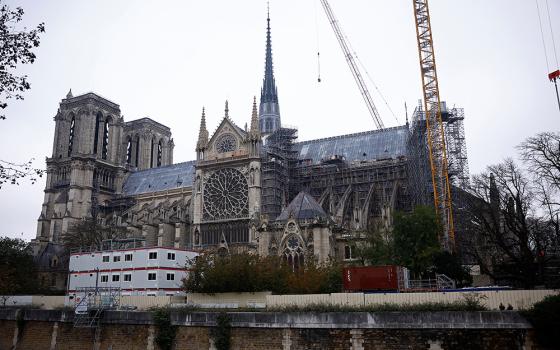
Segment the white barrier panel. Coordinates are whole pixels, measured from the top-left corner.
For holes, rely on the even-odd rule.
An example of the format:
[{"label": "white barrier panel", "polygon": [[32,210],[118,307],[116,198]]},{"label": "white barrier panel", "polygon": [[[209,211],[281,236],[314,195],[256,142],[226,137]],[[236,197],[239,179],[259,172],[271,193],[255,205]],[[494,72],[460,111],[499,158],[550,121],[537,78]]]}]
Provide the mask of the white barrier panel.
[{"label": "white barrier panel", "polygon": [[[242,308],[247,307],[258,307],[279,308],[287,306],[305,306],[313,304],[325,304],[360,307],[365,305],[392,304],[448,303],[465,300],[465,294],[475,294],[491,310],[497,310],[502,305],[506,308],[510,305],[516,310],[529,308],[549,295],[559,294],[559,290],[500,290],[496,291],[458,292],[397,293],[374,293],[370,294],[358,293],[345,293],[294,295],[273,295],[269,292],[249,293],[218,293],[213,295],[196,293],[188,294],[184,297],[172,296],[121,296],[120,305],[132,309],[144,310],[155,307],[164,307],[173,304],[220,305],[237,305]],[[53,309],[65,306],[65,296],[0,296],[0,307],[5,302],[5,306],[35,306],[45,309]],[[70,301],[66,299],[66,306],[75,306]]]},{"label": "white barrier panel", "polygon": [[21,306],[32,305],[32,296],[0,296],[0,306]]},{"label": "white barrier panel", "polygon": [[266,297],[266,305],[270,308],[279,308],[287,306],[304,306],[312,304],[327,304],[359,307],[368,305],[393,304],[451,303],[465,300],[465,295],[475,295],[485,305],[491,310],[499,310],[500,304],[507,308],[510,304],[516,310],[529,308],[537,302],[543,300],[546,296],[559,294],[559,290],[499,290],[497,291],[461,292],[438,292],[416,293],[374,293],[370,294],[358,293],[341,293],[306,295],[270,295]]}]

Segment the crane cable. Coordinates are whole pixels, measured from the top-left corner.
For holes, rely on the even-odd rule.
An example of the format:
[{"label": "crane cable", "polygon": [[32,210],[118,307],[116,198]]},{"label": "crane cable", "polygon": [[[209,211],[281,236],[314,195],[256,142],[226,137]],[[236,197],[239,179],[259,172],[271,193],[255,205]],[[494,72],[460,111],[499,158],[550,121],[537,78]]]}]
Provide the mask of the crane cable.
[{"label": "crane cable", "polygon": [[354,57],[355,57],[359,64],[365,72],[367,77],[374,87],[384,102],[386,106],[395,119],[397,123],[399,125],[399,121],[397,117],[388,103],[386,99],[378,87],[373,80],[369,73],[367,69],[357,55],[356,52],[353,52]]},{"label": "crane cable", "polygon": [[547,69],[547,73],[550,72],[550,68],[546,46],[544,34],[540,12],[540,8],[538,2],[538,0],[535,0],[535,1],[539,23],[543,48],[546,64]]},{"label": "crane cable", "polygon": [[552,42],[554,55],[555,56],[556,68],[559,69],[560,67],[558,62],[558,58],[556,48],[555,38],[554,37],[552,25],[548,0],[546,0],[547,12],[548,19],[549,23],[549,27],[551,35]]},{"label": "crane cable", "polygon": [[560,67],[558,63],[558,59],[555,40],[552,25],[550,14],[550,9],[549,5],[548,0],[545,0],[546,7],[549,26],[553,49],[554,57],[556,65],[556,71],[551,72],[546,45],[546,44],[540,11],[538,0],[535,0],[537,11],[538,18],[542,41],[544,54],[547,68],[548,77],[550,81],[554,83],[555,89],[558,105],[560,111],[560,95],[558,89],[557,82],[560,77]]},{"label": "crane cable", "polygon": [[[352,54],[358,63],[365,72],[368,79],[373,86],[396,121],[399,125],[399,120],[378,87],[373,80],[365,66],[359,58],[356,52],[353,48],[351,44],[346,35],[343,32],[342,34],[347,43]],[[318,82],[321,83],[320,66],[320,60],[319,39],[319,35],[317,15],[317,2],[319,1],[314,1],[315,17],[315,26],[316,32],[317,50],[318,72]]]},{"label": "crane cable", "polygon": [[321,76],[320,57],[320,51],[319,34],[318,25],[317,6],[317,1],[314,1],[315,19],[316,42],[317,46],[317,56],[318,72],[318,76],[317,80],[319,84],[321,81]]}]

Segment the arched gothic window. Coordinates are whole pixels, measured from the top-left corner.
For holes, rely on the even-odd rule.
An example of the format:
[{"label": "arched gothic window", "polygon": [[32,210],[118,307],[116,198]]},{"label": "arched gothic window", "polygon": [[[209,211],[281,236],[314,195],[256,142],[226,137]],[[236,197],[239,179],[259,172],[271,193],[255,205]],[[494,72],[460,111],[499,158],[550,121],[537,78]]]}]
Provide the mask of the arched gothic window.
[{"label": "arched gothic window", "polygon": [[110,119],[108,116],[104,124],[103,138],[102,151],[102,159],[107,159],[109,142],[109,127]]},{"label": "arched gothic window", "polygon": [[282,255],[282,260],[286,263],[291,267],[294,272],[304,267],[304,250],[301,241],[296,235],[292,235],[286,239]]},{"label": "arched gothic window", "polygon": [[102,115],[100,111],[96,116],[95,129],[94,137],[93,154],[97,154],[99,137],[99,127],[102,119]]},{"label": "arched gothic window", "polygon": [[135,142],[135,154],[134,163],[137,168],[139,165],[139,156],[140,142],[140,138],[137,134]]},{"label": "arched gothic window", "polygon": [[154,166],[154,153],[155,143],[155,139],[152,139],[151,144],[150,161],[150,167],[153,168]]},{"label": "arched gothic window", "polygon": [[266,125],[265,132],[271,132],[272,130],[272,122],[270,118],[267,118],[266,121]]},{"label": "arched gothic window", "polygon": [[126,163],[130,165],[132,162],[132,142],[130,136],[127,141],[126,156]]},{"label": "arched gothic window", "polygon": [[75,118],[73,115],[71,120],[70,127],[69,140],[68,145],[68,156],[71,156],[73,147],[74,140],[75,126]]},{"label": "arched gothic window", "polygon": [[158,143],[157,150],[157,167],[160,167],[162,164],[162,151],[163,151],[162,147],[162,143],[161,139]]}]

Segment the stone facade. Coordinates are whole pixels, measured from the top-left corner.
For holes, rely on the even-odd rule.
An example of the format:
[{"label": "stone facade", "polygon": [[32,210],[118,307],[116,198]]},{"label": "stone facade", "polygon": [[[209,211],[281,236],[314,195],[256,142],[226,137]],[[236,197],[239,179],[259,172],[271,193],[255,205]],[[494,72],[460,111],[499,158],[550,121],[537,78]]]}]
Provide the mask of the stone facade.
[{"label": "stone facade", "polygon": [[[280,349],[284,350],[315,349],[387,350],[410,349],[454,350],[511,349],[536,350],[540,349],[534,341],[533,331],[528,323],[515,312],[440,312],[372,314],[366,319],[363,313],[348,314],[324,313],[290,314],[264,313],[230,313],[231,323],[231,349]],[[158,330],[151,320],[151,314],[144,312],[110,312],[97,329],[83,328],[74,328],[72,324],[73,313],[58,311],[37,310],[19,311],[21,321],[16,322],[16,310],[0,311],[0,349],[70,349],[83,348],[106,349],[158,349],[154,340]],[[175,349],[215,349],[213,334],[216,325],[215,320],[218,314],[198,312],[187,314],[171,314],[171,322],[178,328],[173,343]]]},{"label": "stone facade", "polygon": [[408,180],[408,125],[296,143],[297,130],[281,127],[278,92],[273,74],[270,23],[268,18],[264,81],[259,106],[254,98],[251,112],[238,118],[246,123],[244,128],[238,127],[230,116],[227,101],[222,121],[211,136],[207,129],[204,109],[201,118],[195,161],[173,164],[173,139],[169,128],[149,118],[125,121],[117,104],[94,93],[73,96],[71,92],[62,100],[55,118],[55,131],[52,156],[47,159],[47,183],[35,241],[37,255],[50,242],[60,242],[70,227],[83,218],[94,218],[102,223],[126,227],[130,236],[145,238],[147,246],[167,246],[221,252],[252,252],[265,255],[278,254],[295,265],[313,257],[324,263],[330,259],[354,260],[349,240],[362,237],[364,232],[373,227],[390,231],[394,211],[411,209]]}]

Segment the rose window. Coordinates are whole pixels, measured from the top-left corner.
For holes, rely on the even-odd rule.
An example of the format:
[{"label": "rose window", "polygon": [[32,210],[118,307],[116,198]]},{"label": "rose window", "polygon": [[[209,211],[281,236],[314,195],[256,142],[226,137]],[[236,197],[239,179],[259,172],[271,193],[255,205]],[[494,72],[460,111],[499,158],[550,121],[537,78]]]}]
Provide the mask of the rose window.
[{"label": "rose window", "polygon": [[247,179],[239,170],[229,168],[219,170],[212,174],[205,183],[203,197],[204,201],[203,212],[203,218],[206,220],[217,220],[242,217],[248,216],[248,188]]},{"label": "rose window", "polygon": [[234,151],[237,147],[237,142],[235,138],[232,134],[223,134],[216,142],[216,148],[217,152],[221,153],[230,152]]}]

